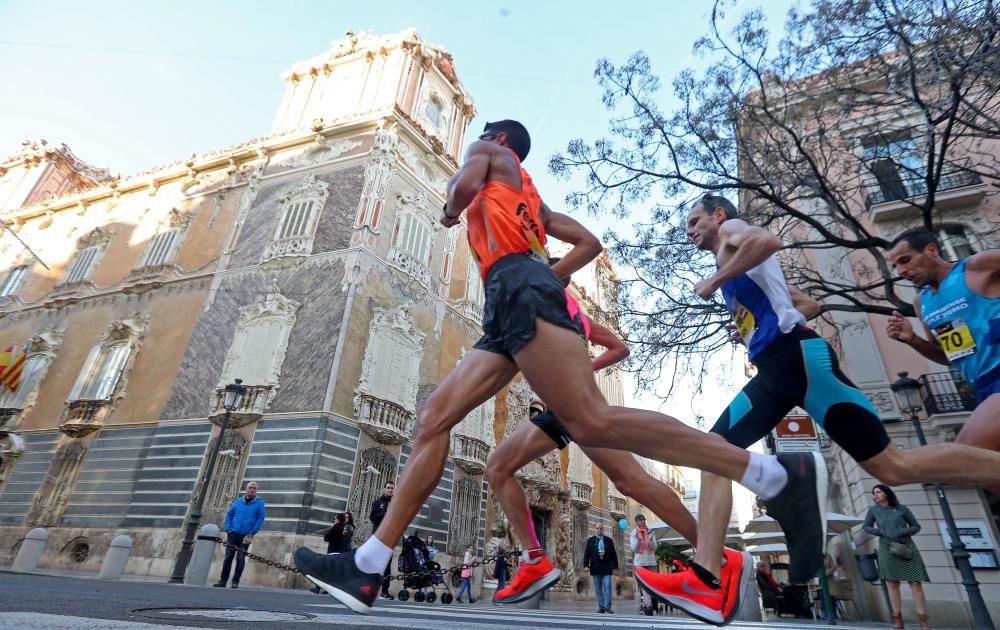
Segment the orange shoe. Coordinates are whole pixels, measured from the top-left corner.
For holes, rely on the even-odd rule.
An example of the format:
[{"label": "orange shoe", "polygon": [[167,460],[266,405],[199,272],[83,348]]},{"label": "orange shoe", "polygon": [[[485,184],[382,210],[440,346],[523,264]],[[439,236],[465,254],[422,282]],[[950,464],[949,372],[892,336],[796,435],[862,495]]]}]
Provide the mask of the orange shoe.
[{"label": "orange shoe", "polygon": [[701,621],[719,626],[725,625],[727,622],[723,613],[726,590],[721,587],[713,588],[702,581],[691,568],[671,574],[660,574],[640,567],[635,569],[635,574],[642,587],[655,597],[683,611],[687,614]]},{"label": "orange shoe", "polygon": [[547,556],[539,551],[538,557],[529,562],[523,559],[519,563],[518,569],[510,584],[495,593],[493,602],[499,604],[508,604],[524,601],[545,590],[557,582],[561,575],[560,570],[553,567]]},{"label": "orange shoe", "polygon": [[724,594],[723,606],[721,611],[723,618],[723,625],[730,623],[737,616],[742,601],[746,593],[746,587],[749,581],[753,567],[752,558],[748,552],[742,552],[728,548],[723,549],[726,561],[721,570],[720,580]]}]

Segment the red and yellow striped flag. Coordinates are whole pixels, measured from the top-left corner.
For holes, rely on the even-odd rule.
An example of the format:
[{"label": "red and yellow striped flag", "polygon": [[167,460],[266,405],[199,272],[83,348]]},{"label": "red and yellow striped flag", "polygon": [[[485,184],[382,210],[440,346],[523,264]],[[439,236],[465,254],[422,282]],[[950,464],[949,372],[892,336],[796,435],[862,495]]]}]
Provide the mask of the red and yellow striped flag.
[{"label": "red and yellow striped flag", "polygon": [[27,356],[24,350],[14,355],[14,346],[9,346],[0,357],[0,385],[4,386],[12,392],[16,391],[20,383],[20,379]]}]

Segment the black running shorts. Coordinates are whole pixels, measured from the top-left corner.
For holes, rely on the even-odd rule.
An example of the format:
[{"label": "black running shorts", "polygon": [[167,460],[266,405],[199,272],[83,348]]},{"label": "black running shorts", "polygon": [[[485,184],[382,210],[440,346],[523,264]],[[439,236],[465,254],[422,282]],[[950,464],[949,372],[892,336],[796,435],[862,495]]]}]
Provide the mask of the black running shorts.
[{"label": "black running shorts", "polygon": [[540,318],[555,325],[583,334],[578,323],[574,322],[569,316],[564,288],[547,263],[534,255],[524,254],[511,254],[500,259],[490,267],[484,284],[485,298],[483,322],[484,335],[475,343],[474,348],[504,355],[510,359],[536,335],[536,319]]},{"label": "black running shorts", "polygon": [[573,440],[572,436],[563,424],[553,412],[549,411],[545,411],[534,415],[530,418],[531,422],[555,442],[556,446],[561,450],[570,444]]},{"label": "black running shorts", "polygon": [[725,437],[732,444],[745,448],[761,439],[775,427],[794,406],[801,406],[824,429],[830,437],[858,462],[864,462],[888,448],[890,440],[875,408],[868,399],[842,372],[835,354],[827,342],[810,329],[796,329],[774,341],[755,357],[758,372],[729,405],[711,431]]}]

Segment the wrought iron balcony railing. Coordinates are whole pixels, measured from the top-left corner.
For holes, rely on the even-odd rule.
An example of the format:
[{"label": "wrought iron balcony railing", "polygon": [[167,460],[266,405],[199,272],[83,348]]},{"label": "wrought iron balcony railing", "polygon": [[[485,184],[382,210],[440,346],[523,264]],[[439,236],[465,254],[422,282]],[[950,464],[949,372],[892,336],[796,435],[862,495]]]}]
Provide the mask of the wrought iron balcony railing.
[{"label": "wrought iron balcony railing", "polygon": [[[927,195],[928,189],[926,178],[922,173],[907,173],[899,173],[897,177],[891,179],[885,178],[879,180],[877,186],[873,187],[867,195],[866,204],[868,208],[881,204]],[[937,182],[936,193],[982,184],[980,177],[974,173],[962,172],[953,172],[942,175]]]},{"label": "wrought iron balcony railing", "polygon": [[968,412],[973,411],[979,402],[972,386],[961,374],[952,372],[928,373],[919,377],[924,406],[929,417],[938,414]]}]

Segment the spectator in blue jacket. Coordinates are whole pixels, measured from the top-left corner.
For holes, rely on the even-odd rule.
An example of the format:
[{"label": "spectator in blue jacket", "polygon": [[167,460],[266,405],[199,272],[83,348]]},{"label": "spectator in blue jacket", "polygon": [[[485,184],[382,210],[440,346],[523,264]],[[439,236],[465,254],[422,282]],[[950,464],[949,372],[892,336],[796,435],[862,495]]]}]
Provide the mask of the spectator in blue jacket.
[{"label": "spectator in blue jacket", "polygon": [[252,536],[259,531],[265,521],[265,505],[263,499],[257,496],[257,483],[252,481],[247,483],[245,496],[235,499],[227,512],[224,527],[227,537],[227,545],[220,580],[213,586],[218,587],[226,587],[232,565],[233,557],[236,556],[236,566],[231,587],[237,589],[245,564],[245,555],[237,553],[234,547],[247,551],[252,541]]}]

